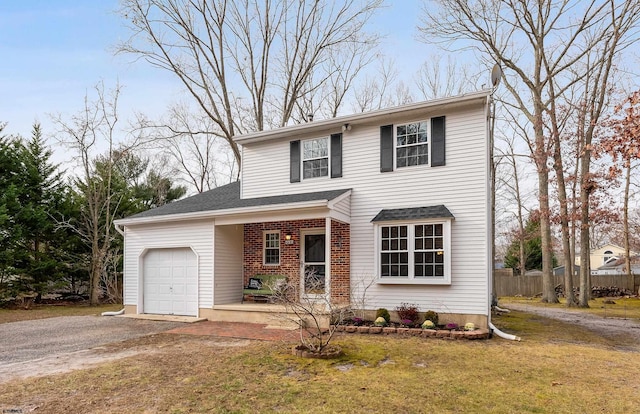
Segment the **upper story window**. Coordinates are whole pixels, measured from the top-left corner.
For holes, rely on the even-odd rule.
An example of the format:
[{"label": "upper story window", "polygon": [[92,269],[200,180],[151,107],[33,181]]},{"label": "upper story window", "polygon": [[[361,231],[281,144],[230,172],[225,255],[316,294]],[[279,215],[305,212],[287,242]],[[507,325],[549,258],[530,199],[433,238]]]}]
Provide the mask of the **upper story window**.
[{"label": "upper story window", "polygon": [[290,141],[290,182],[295,183],[303,180],[321,177],[326,177],[337,178],[342,177],[342,133],[337,133],[326,137],[303,140],[303,141],[298,140]]},{"label": "upper story window", "polygon": [[396,167],[402,167],[420,165],[427,165],[429,162],[429,150],[428,135],[427,130],[429,124],[425,121],[395,126],[396,141]]},{"label": "upper story window", "polygon": [[409,123],[392,125],[384,125],[380,127],[380,171],[384,173],[405,167],[423,165],[433,167],[446,166],[445,126],[446,120],[445,116],[438,116],[425,121],[418,121]]},{"label": "upper story window", "polygon": [[264,244],[263,242],[264,250],[264,265],[280,265],[280,233],[277,231],[270,231],[268,232],[264,232]]},{"label": "upper story window", "polygon": [[303,175],[303,179],[327,176],[329,172],[329,148],[328,137],[323,138],[319,138],[302,141],[302,153]]}]

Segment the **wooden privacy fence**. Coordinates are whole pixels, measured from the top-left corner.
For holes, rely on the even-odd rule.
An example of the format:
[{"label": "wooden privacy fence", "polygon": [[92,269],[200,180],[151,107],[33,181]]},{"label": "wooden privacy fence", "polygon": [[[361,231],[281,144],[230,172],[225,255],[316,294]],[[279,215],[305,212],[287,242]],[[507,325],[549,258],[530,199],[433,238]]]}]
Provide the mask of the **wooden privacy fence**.
[{"label": "wooden privacy fence", "polygon": [[[542,293],[542,275],[522,276],[512,276],[501,274],[495,274],[494,276],[497,296],[514,296],[518,295],[527,296],[534,296]],[[629,282],[626,275],[591,275],[591,281],[592,286],[614,286],[631,290],[632,292],[637,293],[640,282],[640,275],[635,274],[634,277],[634,286],[629,286]],[[564,280],[563,276],[554,276],[554,281],[555,285],[564,285]],[[579,286],[579,280],[577,276],[574,279],[574,286]]]}]

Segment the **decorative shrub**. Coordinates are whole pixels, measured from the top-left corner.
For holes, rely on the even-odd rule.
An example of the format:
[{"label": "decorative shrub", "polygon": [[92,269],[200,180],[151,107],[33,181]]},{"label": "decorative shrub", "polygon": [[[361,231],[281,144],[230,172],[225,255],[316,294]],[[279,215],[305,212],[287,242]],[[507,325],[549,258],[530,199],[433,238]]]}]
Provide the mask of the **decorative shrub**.
[{"label": "decorative shrub", "polygon": [[364,319],[363,318],[355,317],[351,319],[353,320],[352,321],[353,325],[359,326],[363,324],[364,323]]},{"label": "decorative shrub", "polygon": [[376,319],[380,317],[384,318],[384,319],[388,324],[390,321],[390,315],[389,311],[385,308],[379,308],[376,312]]},{"label": "decorative shrub", "polygon": [[401,321],[402,325],[404,325],[410,327],[414,325],[414,322],[412,320],[408,319],[402,319]]},{"label": "decorative shrub", "polygon": [[374,324],[377,326],[386,326],[388,322],[384,317],[380,316],[375,319]]},{"label": "decorative shrub", "polygon": [[466,331],[471,331],[475,330],[475,324],[470,322],[465,324],[464,329]]},{"label": "decorative shrub", "polygon": [[430,310],[426,312],[425,316],[425,320],[431,321],[433,324],[437,326],[439,317],[437,312]]},{"label": "decorative shrub", "polygon": [[411,321],[411,325],[417,325],[420,318],[417,306],[413,304],[403,303],[400,306],[396,307],[396,311],[400,320],[407,320]]},{"label": "decorative shrub", "polygon": [[446,329],[452,330],[456,330],[459,327],[457,323],[449,323],[446,325]]},{"label": "decorative shrub", "polygon": [[422,327],[424,329],[435,329],[436,327],[436,325],[430,320],[428,319],[423,322]]}]

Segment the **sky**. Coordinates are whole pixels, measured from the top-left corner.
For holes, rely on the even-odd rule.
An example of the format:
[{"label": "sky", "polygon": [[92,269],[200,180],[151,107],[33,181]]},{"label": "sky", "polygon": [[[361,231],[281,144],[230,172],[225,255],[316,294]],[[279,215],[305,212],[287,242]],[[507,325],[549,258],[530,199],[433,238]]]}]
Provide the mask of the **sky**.
[{"label": "sky", "polygon": [[[111,89],[118,83],[123,86],[119,107],[121,116],[129,119],[136,110],[152,117],[161,115],[172,102],[180,100],[183,95],[179,84],[170,73],[150,66],[144,62],[132,62],[132,56],[113,55],[113,47],[128,36],[127,30],[117,13],[118,0],[0,0],[0,122],[9,123],[3,132],[30,137],[33,122],[41,122],[45,136],[54,135],[51,115],[60,114],[64,120],[81,110],[85,95],[92,96],[92,89],[99,82],[104,81],[105,89]],[[422,2],[418,0],[387,1],[387,7],[374,18],[374,26],[385,37],[383,47],[398,63],[397,67],[402,77],[411,77],[415,71],[415,55],[421,56],[417,61],[421,63],[429,52],[429,47],[414,40]]]}]

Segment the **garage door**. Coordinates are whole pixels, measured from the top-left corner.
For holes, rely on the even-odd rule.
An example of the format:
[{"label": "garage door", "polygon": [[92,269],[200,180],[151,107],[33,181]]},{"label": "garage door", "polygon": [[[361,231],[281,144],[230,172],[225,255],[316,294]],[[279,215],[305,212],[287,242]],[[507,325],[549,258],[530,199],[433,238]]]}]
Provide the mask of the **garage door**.
[{"label": "garage door", "polygon": [[198,309],[197,296],[197,258],[194,252],[189,248],[174,248],[172,249],[153,249],[148,251],[143,259],[143,287],[144,313],[159,314],[167,314],[197,316]]}]

